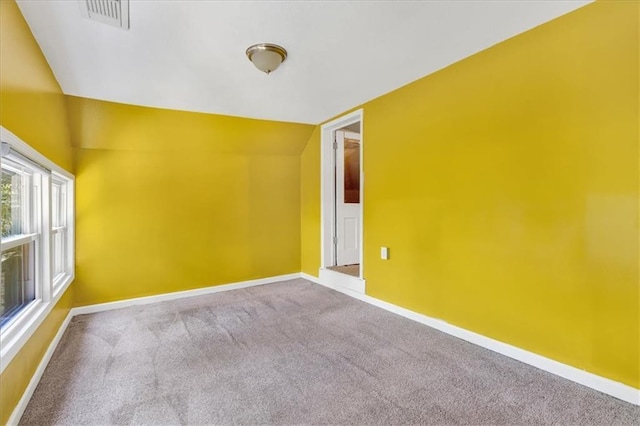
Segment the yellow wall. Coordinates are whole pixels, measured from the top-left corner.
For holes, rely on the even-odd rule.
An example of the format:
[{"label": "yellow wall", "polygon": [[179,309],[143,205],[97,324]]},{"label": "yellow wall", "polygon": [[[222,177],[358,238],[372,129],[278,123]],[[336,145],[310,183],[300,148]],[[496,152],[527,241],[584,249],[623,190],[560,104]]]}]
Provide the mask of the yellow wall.
[{"label": "yellow wall", "polygon": [[77,241],[75,305],[85,305],[299,272],[300,267],[300,154],[314,126],[139,107],[70,97],[67,101],[73,143],[76,147],[77,223]]},{"label": "yellow wall", "polygon": [[14,0],[1,0],[0,5],[0,18],[2,24],[0,28],[0,124],[15,134],[48,158],[67,170],[72,171],[72,158],[64,100],[64,96],[48,64],[16,4]]},{"label": "yellow wall", "polygon": [[[71,154],[64,98],[60,88],[18,8],[14,1],[1,0],[0,5],[0,124],[14,133],[30,145],[67,170],[72,170]],[[0,377],[0,424],[5,424],[23,393],[48,346],[57,332],[60,325],[68,313],[72,303],[72,292],[70,288],[31,338],[6,368]]]},{"label": "yellow wall", "polygon": [[320,214],[321,204],[319,178],[321,172],[320,147],[320,126],[316,126],[301,156],[301,202],[300,206],[301,224],[301,264],[301,271],[317,277],[320,263],[321,249]]},{"label": "yellow wall", "polygon": [[[639,120],[638,2],[597,2],[518,36],[364,105],[363,139],[365,172],[364,213],[365,252],[364,269],[367,294],[635,387],[640,387],[638,242]],[[319,265],[319,135],[314,134],[301,158],[311,169],[302,172],[303,271],[316,275]],[[380,246],[390,246],[390,261],[379,260]]]}]

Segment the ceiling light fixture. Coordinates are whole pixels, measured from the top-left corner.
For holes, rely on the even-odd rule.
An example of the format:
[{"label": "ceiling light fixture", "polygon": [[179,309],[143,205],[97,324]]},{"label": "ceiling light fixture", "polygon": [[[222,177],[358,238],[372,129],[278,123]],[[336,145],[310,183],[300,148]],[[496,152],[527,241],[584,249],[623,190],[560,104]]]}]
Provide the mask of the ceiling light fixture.
[{"label": "ceiling light fixture", "polygon": [[280,65],[287,57],[287,51],[282,47],[274,44],[266,43],[261,43],[250,46],[246,51],[246,54],[249,60],[260,70],[268,74],[277,69]]}]

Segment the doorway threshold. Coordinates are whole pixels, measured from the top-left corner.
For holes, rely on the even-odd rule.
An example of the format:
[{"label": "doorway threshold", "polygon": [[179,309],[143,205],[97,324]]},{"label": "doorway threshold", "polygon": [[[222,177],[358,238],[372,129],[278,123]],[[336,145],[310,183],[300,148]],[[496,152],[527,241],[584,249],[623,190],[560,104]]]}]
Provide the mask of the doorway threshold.
[{"label": "doorway threshold", "polygon": [[362,294],[365,292],[365,280],[359,277],[349,275],[326,268],[320,268],[319,273],[319,278],[322,283],[333,288],[353,291]]},{"label": "doorway threshold", "polygon": [[359,277],[360,275],[360,265],[358,264],[354,264],[350,265],[345,265],[328,267],[328,269],[341,273],[355,277]]}]

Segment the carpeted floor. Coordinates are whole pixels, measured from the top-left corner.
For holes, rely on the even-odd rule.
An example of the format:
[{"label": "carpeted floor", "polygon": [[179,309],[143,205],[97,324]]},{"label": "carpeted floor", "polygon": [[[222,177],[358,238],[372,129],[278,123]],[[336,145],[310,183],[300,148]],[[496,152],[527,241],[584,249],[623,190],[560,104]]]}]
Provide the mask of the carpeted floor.
[{"label": "carpeted floor", "polygon": [[640,408],[557,377],[304,280],[293,281],[75,317],[68,328],[20,422],[25,425],[70,424],[80,425],[127,424],[169,425],[174,424],[334,424],[345,425],[436,424],[507,425],[530,424],[593,425],[640,424]]},{"label": "carpeted floor", "polygon": [[359,264],[353,264],[351,265],[346,265],[329,267],[328,269],[338,272],[356,277],[359,277],[360,273]]}]

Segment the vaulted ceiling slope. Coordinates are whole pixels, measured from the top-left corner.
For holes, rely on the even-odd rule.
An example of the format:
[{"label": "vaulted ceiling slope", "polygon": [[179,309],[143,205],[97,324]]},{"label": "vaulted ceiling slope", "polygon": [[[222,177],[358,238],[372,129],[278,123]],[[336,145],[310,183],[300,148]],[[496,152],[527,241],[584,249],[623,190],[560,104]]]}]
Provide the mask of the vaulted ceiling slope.
[{"label": "vaulted ceiling slope", "polygon": [[[430,2],[378,1],[290,1],[286,2],[158,1],[130,0],[130,30],[124,30],[83,18],[77,1],[40,1],[18,0],[19,6],[65,94],[137,105],[284,121],[316,124],[440,69],[504,40],[585,5],[591,1],[444,1]],[[266,75],[255,69],[245,56],[246,47],[259,42],[279,43],[289,51],[289,58],[276,72]]]}]

